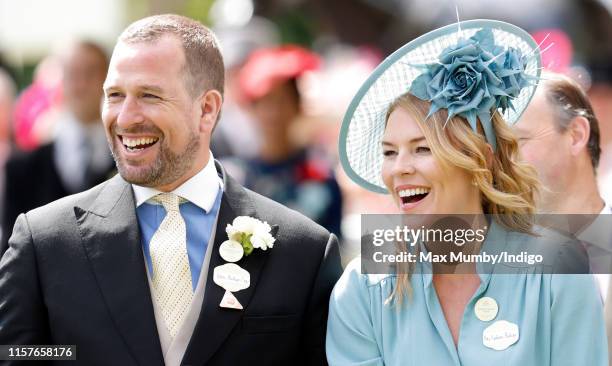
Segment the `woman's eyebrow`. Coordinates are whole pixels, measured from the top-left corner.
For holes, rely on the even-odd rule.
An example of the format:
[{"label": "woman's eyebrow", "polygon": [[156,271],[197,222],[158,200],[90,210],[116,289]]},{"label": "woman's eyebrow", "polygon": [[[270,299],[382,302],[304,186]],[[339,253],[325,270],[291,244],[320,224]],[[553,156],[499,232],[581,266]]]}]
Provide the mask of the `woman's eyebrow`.
[{"label": "woman's eyebrow", "polygon": [[[409,139],[409,143],[413,143],[422,142],[420,141],[425,140],[425,137],[423,136],[415,138],[414,138],[410,140]],[[392,146],[395,144],[383,140],[382,143],[382,145],[387,145]]]}]

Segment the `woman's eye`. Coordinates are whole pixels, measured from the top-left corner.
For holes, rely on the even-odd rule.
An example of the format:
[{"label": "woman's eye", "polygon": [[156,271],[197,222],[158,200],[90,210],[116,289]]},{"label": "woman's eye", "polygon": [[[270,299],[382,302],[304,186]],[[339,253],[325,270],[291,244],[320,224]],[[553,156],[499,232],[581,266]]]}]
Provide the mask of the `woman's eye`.
[{"label": "woman's eye", "polygon": [[396,152],[392,150],[386,150],[382,152],[385,157],[389,157],[395,155]]},{"label": "woman's eye", "polygon": [[122,96],[121,93],[117,92],[112,92],[108,94],[107,98],[109,99],[113,98],[114,99],[118,98]]},{"label": "woman's eye", "polygon": [[418,146],[415,150],[416,153],[428,153],[430,152],[430,148],[425,146]]}]

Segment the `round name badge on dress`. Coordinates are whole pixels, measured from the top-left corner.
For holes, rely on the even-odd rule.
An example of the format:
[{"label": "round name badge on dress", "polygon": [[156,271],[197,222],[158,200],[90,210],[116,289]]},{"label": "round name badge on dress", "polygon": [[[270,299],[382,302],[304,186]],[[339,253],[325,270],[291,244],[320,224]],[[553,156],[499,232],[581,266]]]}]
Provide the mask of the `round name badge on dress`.
[{"label": "round name badge on dress", "polygon": [[236,264],[232,263],[227,263],[222,265],[221,265],[214,268],[213,277],[213,282],[230,292],[236,292],[248,288],[250,285],[250,273]]},{"label": "round name badge on dress", "polygon": [[219,250],[220,255],[222,259],[228,262],[237,262],[242,258],[244,254],[244,250],[242,246],[239,242],[232,240],[226,240],[220,245]]},{"label": "round name badge on dress", "polygon": [[478,319],[485,322],[492,320],[497,316],[498,310],[498,306],[497,301],[490,297],[481,297],[476,303],[474,309],[475,314]]},{"label": "round name badge on dress", "polygon": [[483,344],[489,348],[500,351],[508,348],[519,340],[519,330],[518,325],[504,320],[500,320],[495,322],[483,331]]}]

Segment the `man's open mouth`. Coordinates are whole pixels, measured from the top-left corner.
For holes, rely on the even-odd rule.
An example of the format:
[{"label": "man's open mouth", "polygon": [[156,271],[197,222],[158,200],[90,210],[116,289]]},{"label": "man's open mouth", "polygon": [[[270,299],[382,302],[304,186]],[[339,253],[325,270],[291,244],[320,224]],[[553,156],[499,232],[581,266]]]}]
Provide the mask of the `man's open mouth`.
[{"label": "man's open mouth", "polygon": [[160,140],[156,137],[143,137],[135,138],[123,136],[118,136],[127,151],[132,152],[138,152],[148,148],[152,146]]},{"label": "man's open mouth", "polygon": [[399,191],[399,196],[403,204],[412,203],[418,202],[425,198],[429,194],[430,188],[415,188],[413,189],[405,189]]}]

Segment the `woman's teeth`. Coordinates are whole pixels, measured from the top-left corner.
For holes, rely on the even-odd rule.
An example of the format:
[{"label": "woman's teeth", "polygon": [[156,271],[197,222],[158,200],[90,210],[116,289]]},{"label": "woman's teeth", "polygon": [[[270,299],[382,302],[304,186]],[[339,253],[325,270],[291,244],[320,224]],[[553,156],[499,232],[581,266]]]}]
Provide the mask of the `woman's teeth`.
[{"label": "woman's teeth", "polygon": [[428,188],[413,188],[415,189],[410,189],[400,190],[399,192],[399,196],[403,203],[410,203],[419,201],[422,199],[429,193],[430,189]]},{"label": "woman's teeth", "polygon": [[404,197],[408,197],[421,194],[425,194],[429,193],[430,189],[428,188],[417,188],[413,189],[399,190],[399,196],[403,198]]}]

